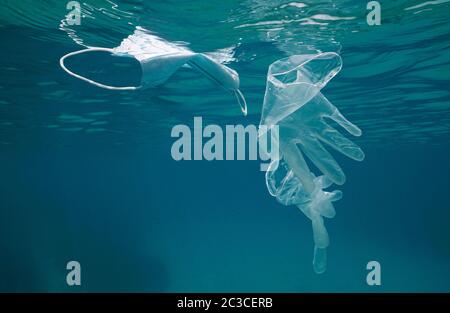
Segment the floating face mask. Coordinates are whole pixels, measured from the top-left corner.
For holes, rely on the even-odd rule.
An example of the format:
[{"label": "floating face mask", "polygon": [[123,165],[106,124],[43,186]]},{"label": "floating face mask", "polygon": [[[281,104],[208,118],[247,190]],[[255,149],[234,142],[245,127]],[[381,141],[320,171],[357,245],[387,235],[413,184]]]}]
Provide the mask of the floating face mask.
[{"label": "floating face mask", "polygon": [[[315,272],[322,273],[326,268],[326,249],[329,243],[328,234],[323,222],[323,217],[331,218],[336,214],[332,202],[339,200],[343,196],[340,191],[329,192],[322,190],[329,187],[334,183],[341,185],[345,182],[345,175],[340,167],[331,155],[324,147],[324,143],[351,158],[360,161],[364,159],[364,154],[359,147],[326,123],[325,118],[332,119],[353,135],[357,136],[361,135],[361,131],[358,127],[351,123],[319,92],[341,69],[341,58],[335,53],[322,53],[314,55],[299,55],[280,60],[272,64],[269,68],[261,124],[270,127],[278,124],[279,130],[279,139],[278,146],[281,158],[273,162],[266,175],[266,182],[270,193],[280,202],[285,205],[297,205],[302,212],[311,220],[315,247],[313,264]],[[324,175],[317,177],[309,168],[302,154],[305,154]]]},{"label": "floating face mask", "polygon": [[[155,87],[164,83],[182,66],[188,66],[196,70],[224,89],[234,94],[245,116],[247,111],[245,99],[239,89],[239,76],[235,71],[217,62],[206,55],[199,53],[195,53],[188,49],[168,42],[154,35],[148,33],[138,27],[133,34],[123,40],[118,47],[110,49],[111,48],[92,47],[78,51],[72,52],[67,54],[60,59],[60,65],[67,73],[77,78],[101,88],[112,90],[135,90]],[[65,64],[65,60],[72,56],[95,51],[109,52],[116,56],[136,58],[142,68],[141,84],[138,86],[110,86],[90,79],[75,73],[68,69]]]}]

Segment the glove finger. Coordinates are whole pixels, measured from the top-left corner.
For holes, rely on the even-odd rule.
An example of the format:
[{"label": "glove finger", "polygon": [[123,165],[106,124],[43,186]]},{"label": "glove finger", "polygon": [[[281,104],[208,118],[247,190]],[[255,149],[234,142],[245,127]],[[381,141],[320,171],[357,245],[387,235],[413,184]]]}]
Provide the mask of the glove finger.
[{"label": "glove finger", "polygon": [[336,150],[350,158],[358,161],[362,161],[365,157],[364,153],[360,147],[350,140],[344,136],[336,130],[328,126],[318,135],[321,140]]},{"label": "glove finger", "polygon": [[301,145],[302,149],[308,157],[320,171],[324,174],[336,184],[341,185],[345,182],[345,175],[339,165],[332,156],[322,145],[317,139],[313,138],[308,138],[304,137],[306,138],[302,138]]}]

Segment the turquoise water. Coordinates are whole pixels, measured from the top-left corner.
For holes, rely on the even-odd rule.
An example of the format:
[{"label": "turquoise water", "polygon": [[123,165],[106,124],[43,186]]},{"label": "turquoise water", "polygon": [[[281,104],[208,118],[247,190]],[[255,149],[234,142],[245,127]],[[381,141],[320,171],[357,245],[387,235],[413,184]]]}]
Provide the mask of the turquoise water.
[{"label": "turquoise water", "polygon": [[[0,1],[0,31],[2,42],[0,53],[0,291],[244,291],[309,292],[450,291],[450,204],[449,187],[450,91],[450,1],[381,1],[382,23],[379,27],[366,25],[366,1],[156,1],[83,1],[81,26],[69,26],[65,21],[66,1],[4,1]],[[364,134],[356,140],[367,155],[362,164],[336,156],[347,175],[343,199],[336,204],[337,216],[326,223],[331,237],[327,272],[319,276],[312,271],[311,260],[313,246],[309,221],[295,207],[284,207],[268,194],[259,161],[174,161],[171,156],[171,127],[178,123],[192,125],[194,116],[202,116],[205,124],[259,124],[267,69],[272,62],[287,56],[314,50],[339,52],[344,62],[343,70],[322,91]],[[233,98],[196,73],[183,69],[161,87],[140,91],[109,91],[90,86],[65,74],[58,65],[61,55],[89,46],[116,47],[139,26],[197,52],[212,52],[240,74],[242,91],[246,96],[250,113],[244,118]],[[73,66],[101,78],[117,82],[136,82],[137,74],[132,64],[113,67],[106,54],[81,57]],[[373,287],[366,285],[366,264],[373,259],[382,264],[382,286]],[[82,286],[66,286],[66,262],[78,259],[82,268]]]}]

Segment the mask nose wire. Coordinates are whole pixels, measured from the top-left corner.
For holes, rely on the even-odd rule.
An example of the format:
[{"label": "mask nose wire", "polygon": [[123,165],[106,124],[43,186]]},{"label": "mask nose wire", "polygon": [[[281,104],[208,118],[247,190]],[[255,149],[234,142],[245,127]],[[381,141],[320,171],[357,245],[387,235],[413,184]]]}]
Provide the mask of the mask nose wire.
[{"label": "mask nose wire", "polygon": [[61,57],[59,62],[62,69],[70,75],[74,77],[84,81],[101,88],[112,90],[137,90],[142,86],[128,86],[120,87],[112,86],[100,83],[80,75],[73,72],[66,67],[64,62],[67,58],[72,56],[95,51],[100,51],[114,53],[113,49],[108,48],[96,47],[92,47],[94,48],[89,48],[77,51],[71,52]]}]

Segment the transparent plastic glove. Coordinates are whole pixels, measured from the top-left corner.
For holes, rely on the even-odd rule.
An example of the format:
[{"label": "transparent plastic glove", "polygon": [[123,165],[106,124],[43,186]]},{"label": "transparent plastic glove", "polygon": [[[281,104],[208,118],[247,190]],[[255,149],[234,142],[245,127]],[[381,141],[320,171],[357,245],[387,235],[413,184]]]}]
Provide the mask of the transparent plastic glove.
[{"label": "transparent plastic glove", "polygon": [[[270,193],[274,196],[284,205],[297,205],[302,212],[311,220],[313,232],[314,246],[314,254],[313,265],[315,272],[320,273],[324,272],[326,268],[326,249],[329,244],[329,238],[324,224],[323,217],[332,218],[336,214],[332,202],[339,200],[343,196],[340,191],[327,192],[323,190],[335,183],[340,185],[345,182],[345,175],[340,167],[331,155],[324,147],[324,143],[351,158],[360,161],[364,158],[364,154],[359,147],[341,134],[327,123],[326,118],[333,120],[353,135],[360,136],[362,132],[358,127],[351,123],[319,92],[340,70],[342,65],[341,58],[335,53],[321,53],[313,55],[299,55],[280,60],[272,64],[269,68],[261,124],[272,128],[275,124],[279,126],[279,142],[275,143],[279,147],[281,159],[273,162],[266,175],[266,182]],[[317,177],[312,173],[305,160],[305,154],[324,175]]]}]

